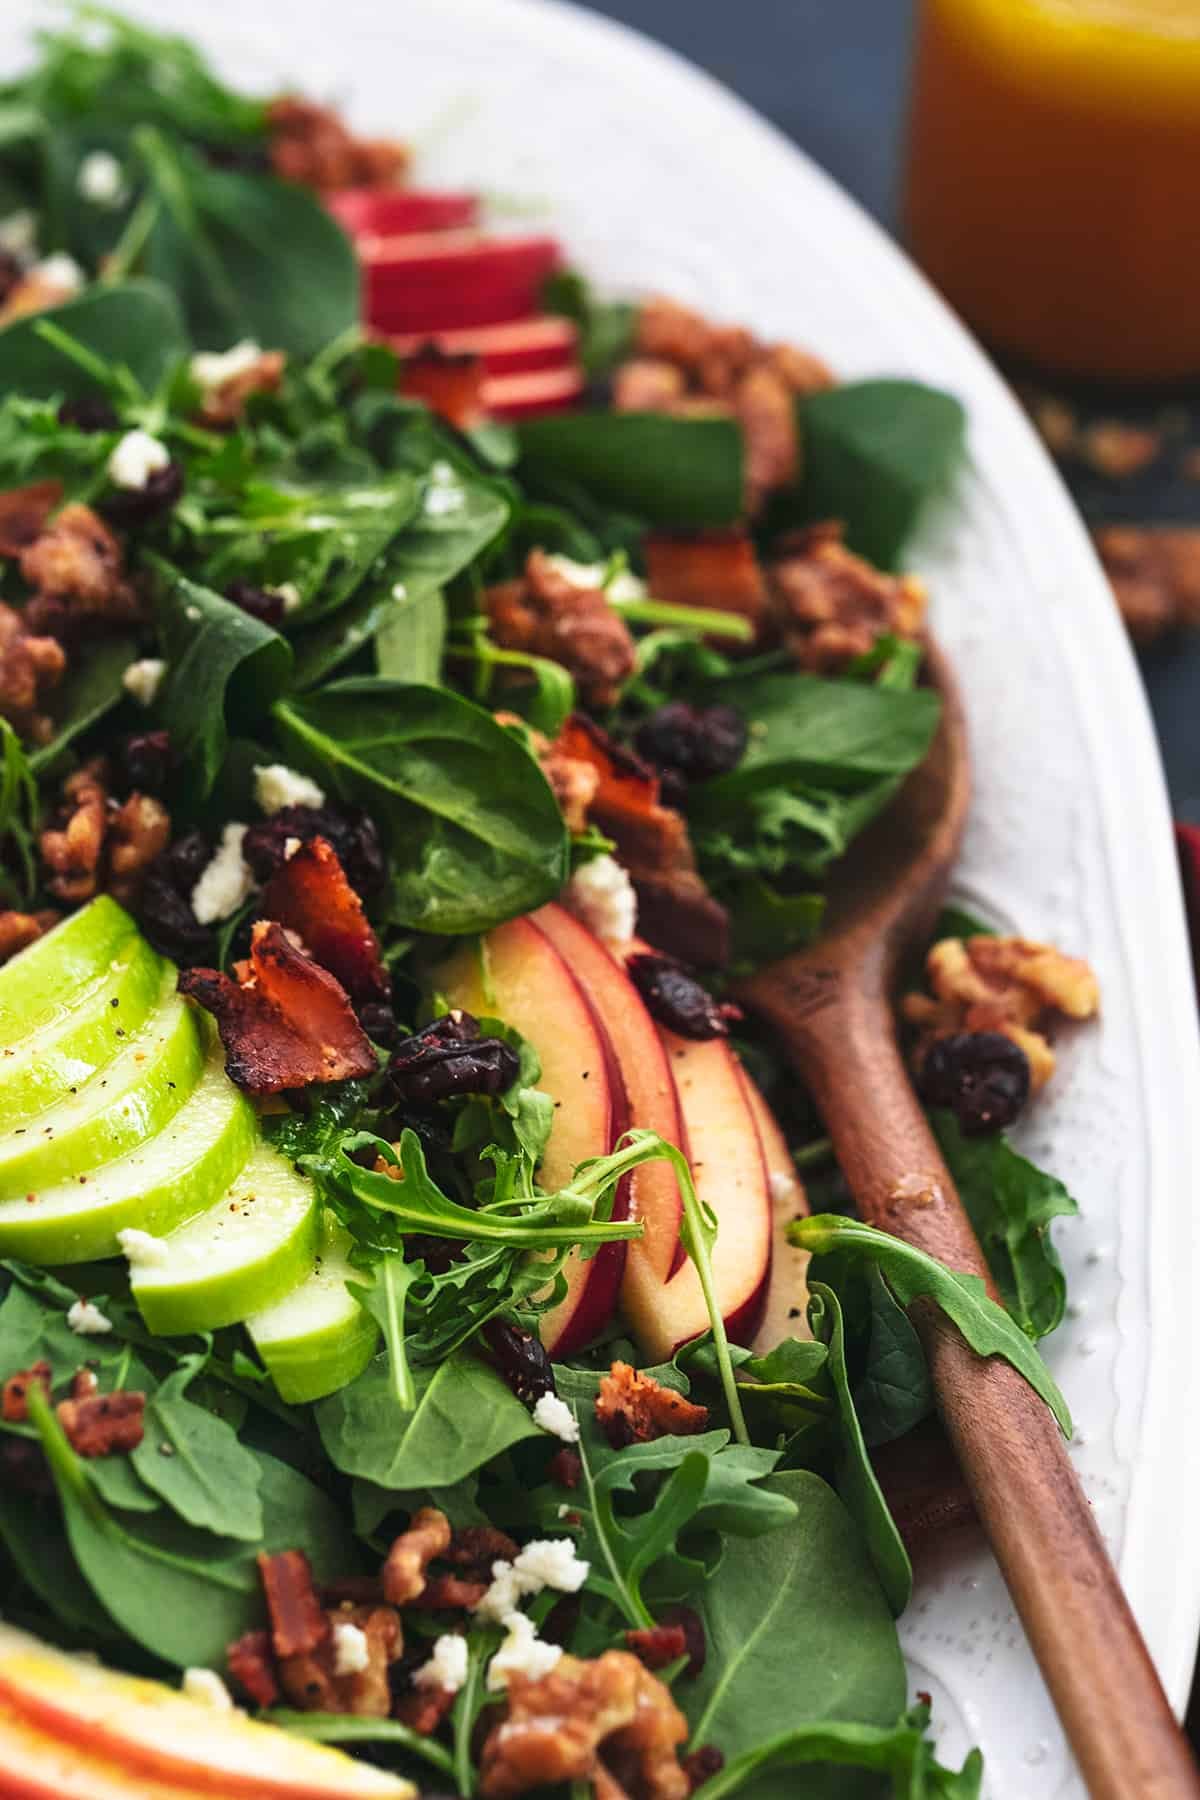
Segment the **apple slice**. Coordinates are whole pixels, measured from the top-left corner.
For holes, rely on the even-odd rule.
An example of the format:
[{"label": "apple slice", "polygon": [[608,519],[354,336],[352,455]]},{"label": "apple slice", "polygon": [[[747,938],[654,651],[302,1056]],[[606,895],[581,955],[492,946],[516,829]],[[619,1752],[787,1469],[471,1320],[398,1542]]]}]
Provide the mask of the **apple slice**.
[{"label": "apple slice", "polygon": [[[178,994],[170,991],[139,1031],[130,1036],[117,1054],[73,1094],[45,1110],[30,1113],[0,1137],[0,1201],[22,1197],[70,1177],[87,1177],[95,1167],[156,1135],[178,1111],[200,1078],[206,1048],[197,1016]],[[173,988],[175,973],[171,968],[168,976]]]},{"label": "apple slice", "polygon": [[[539,1087],[555,1101],[556,1117],[538,1179],[547,1192],[567,1184],[580,1161],[608,1153],[627,1126],[627,1105],[621,1077],[606,1036],[578,980],[548,936],[531,918],[518,918],[488,933],[479,948],[466,945],[436,971],[437,986],[451,1004],[479,1015],[498,1017],[532,1042],[543,1064]],[[625,1259],[625,1243],[608,1243],[585,1261],[574,1251],[563,1269],[569,1287],[565,1298],[541,1319],[541,1338],[550,1352],[564,1355],[583,1347],[609,1319],[616,1305]],[[619,1184],[611,1215],[618,1219],[628,1216],[629,1183]]]},{"label": "apple slice", "polygon": [[144,939],[138,936],[126,940],[105,972],[78,990],[64,1009],[6,1049],[0,1063],[0,1129],[55,1103],[83,1084],[122,1049],[122,1041],[145,1021],[163,989],[167,966]]},{"label": "apple slice", "polygon": [[134,921],[115,901],[101,895],[12,958],[0,970],[0,1042],[9,1045],[56,1015],[69,1004],[76,991],[106,970],[122,945],[135,931]]},{"label": "apple slice", "polygon": [[407,1779],[247,1717],[242,1711],[218,1711],[156,1681],[117,1673],[51,1647],[8,1625],[0,1625],[0,1795],[15,1800],[220,1800],[415,1800],[417,1791]]},{"label": "apple slice", "polygon": [[359,240],[359,248],[363,266],[367,320],[377,329],[391,333],[406,333],[498,324],[518,319],[538,311],[542,283],[561,261],[556,240],[540,236],[497,238],[465,230]]},{"label": "apple slice", "polygon": [[509,420],[565,409],[577,403],[584,395],[585,381],[582,369],[574,364],[564,369],[489,377],[482,384],[482,399],[485,410],[497,418]]},{"label": "apple slice", "polygon": [[379,188],[348,188],[326,195],[326,204],[346,232],[356,239],[373,236],[386,237],[415,233],[426,233],[471,226],[476,222],[479,203],[476,195],[468,193]]},{"label": "apple slice", "polygon": [[319,1239],[319,1206],[315,1186],[268,1146],[260,1143],[225,1193],[212,1207],[168,1235],[166,1261],[156,1266],[134,1266],[129,1285],[149,1330],[163,1335],[208,1331],[235,1323],[278,1302],[312,1272]]},{"label": "apple slice", "polygon": [[412,357],[432,341],[446,355],[471,355],[481,357],[486,375],[495,376],[559,369],[575,363],[579,333],[573,322],[559,315],[541,315],[500,325],[438,331],[433,334],[417,332],[389,339],[390,345],[402,357]]},{"label": "apple slice", "polygon": [[248,1158],[257,1136],[257,1120],[251,1105],[225,1074],[223,1053],[215,1045],[196,1088],[161,1131],[121,1157],[89,1172],[82,1183],[76,1176],[39,1190],[32,1200],[23,1195],[0,1204],[0,1255],[17,1257],[36,1265],[70,1264],[120,1254],[116,1232],[131,1226],[162,1236],[206,1209],[223,1193]]},{"label": "apple slice", "polygon": [[809,1213],[804,1187],[780,1127],[758,1087],[743,1068],[743,1078],[764,1153],[772,1204],[772,1247],[770,1276],[763,1313],[754,1338],[754,1348],[765,1353],[786,1337],[811,1337],[807,1316],[808,1291],[807,1276],[811,1254],[787,1242],[787,1229],[796,1217]]},{"label": "apple slice", "polygon": [[372,1275],[348,1262],[349,1234],[326,1218],[316,1264],[311,1274],[279,1302],[246,1318],[245,1325],[282,1398],[293,1405],[313,1401],[348,1385],[371,1360],[379,1335],[377,1324],[346,1289],[348,1280],[370,1286]]},{"label": "apple slice", "polygon": [[[650,1129],[678,1147],[685,1147],[686,1137],[676,1089],[665,1045],[630,978],[601,941],[565,908],[553,902],[530,916],[559,952],[577,979],[608,1037],[625,1087],[629,1128]],[[627,1245],[626,1281],[635,1264],[644,1264],[656,1279],[664,1282],[672,1270],[679,1245],[681,1199],[675,1175],[667,1163],[659,1160],[636,1169],[631,1176],[630,1214],[643,1222],[644,1236]]]}]

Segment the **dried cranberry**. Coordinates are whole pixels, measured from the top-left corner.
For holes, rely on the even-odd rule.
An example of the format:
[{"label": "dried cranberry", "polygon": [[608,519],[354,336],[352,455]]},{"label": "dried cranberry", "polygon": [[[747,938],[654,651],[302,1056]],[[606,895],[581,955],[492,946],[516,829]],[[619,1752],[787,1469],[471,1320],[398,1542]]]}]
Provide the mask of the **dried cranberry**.
[{"label": "dried cranberry", "polygon": [[129,735],[120,746],[119,760],[127,789],[159,796],[165,791],[172,769],[172,755],[169,734],[165,729]]},{"label": "dried cranberry", "polygon": [[84,433],[97,433],[117,430],[119,425],[118,417],[110,402],[102,393],[92,393],[65,400],[59,407],[57,416],[60,424],[72,427]]},{"label": "dried cranberry", "polygon": [[364,1030],[373,1042],[388,1047],[395,1045],[399,1037],[399,1026],[392,1008],[386,1002],[372,1001],[365,1003],[358,1008],[358,1019]]},{"label": "dried cranberry", "polygon": [[191,894],[213,851],[209,840],[197,830],[177,840],[153,860],[146,872],[138,904],[138,915],[145,934],[156,949],[184,967],[211,959],[212,938],[210,929],[197,921],[191,907]]},{"label": "dried cranberry", "polygon": [[132,529],[148,523],[171,509],[182,495],[184,484],[184,473],[180,464],[173,460],[151,473],[141,488],[116,488],[99,503],[100,510],[109,523],[120,529]]},{"label": "dried cranberry", "polygon": [[531,1407],[545,1395],[555,1393],[556,1385],[550,1358],[539,1338],[518,1326],[496,1319],[484,1327],[483,1335],[490,1348],[499,1371],[514,1394],[525,1405]]},{"label": "dried cranberry", "polygon": [[745,751],[748,733],[745,719],[732,707],[721,703],[702,708],[680,701],[668,703],[641,722],[635,735],[635,747],[643,758],[661,772],[667,772],[684,782],[707,780],[733,770]]},{"label": "dried cranberry", "polygon": [[495,1095],[507,1090],[519,1073],[518,1054],[500,1038],[480,1037],[478,1022],[469,1014],[458,1009],[432,1022],[418,1033],[403,1040],[393,1052],[386,1073],[396,1101],[421,1106],[434,1101],[474,1094]]},{"label": "dried cranberry", "polygon": [[705,1744],[683,1757],[682,1767],[689,1780],[689,1792],[694,1794],[707,1781],[721,1772],[725,1765],[725,1755],[715,1744]]},{"label": "dried cranberry", "polygon": [[54,1481],[40,1443],[27,1438],[7,1435],[0,1440],[0,1492],[20,1493],[42,1499],[52,1498],[56,1493]]},{"label": "dried cranberry", "polygon": [[921,1096],[929,1106],[950,1108],[964,1134],[980,1135],[1004,1129],[1015,1120],[1029,1097],[1031,1085],[1029,1061],[1020,1046],[1001,1032],[963,1032],[936,1040],[926,1053],[920,1069],[918,1084]]},{"label": "dried cranberry", "polygon": [[369,816],[360,810],[326,807],[287,806],[250,826],[243,841],[243,854],[257,880],[264,884],[286,863],[288,840],[304,840],[320,835],[332,845],[351,885],[364,900],[380,892],[386,881],[386,863],[378,831]]},{"label": "dried cranberry", "polygon": [[680,1627],[684,1634],[689,1660],[684,1673],[688,1678],[694,1678],[702,1672],[707,1658],[707,1639],[702,1617],[691,1607],[684,1604],[671,1604],[659,1611],[659,1623],[665,1626],[672,1625]]},{"label": "dried cranberry", "polygon": [[284,602],[282,596],[244,580],[236,580],[229,583],[225,590],[225,598],[251,617],[276,630],[282,625],[284,614]]},{"label": "dried cranberry", "polygon": [[738,1008],[715,1000],[691,972],[671,958],[653,953],[641,953],[628,960],[627,971],[654,1019],[679,1035],[692,1040],[704,1040],[728,1035],[729,1022],[741,1016]]},{"label": "dried cranberry", "polygon": [[23,278],[24,271],[19,259],[10,251],[0,250],[0,305],[4,302]]}]

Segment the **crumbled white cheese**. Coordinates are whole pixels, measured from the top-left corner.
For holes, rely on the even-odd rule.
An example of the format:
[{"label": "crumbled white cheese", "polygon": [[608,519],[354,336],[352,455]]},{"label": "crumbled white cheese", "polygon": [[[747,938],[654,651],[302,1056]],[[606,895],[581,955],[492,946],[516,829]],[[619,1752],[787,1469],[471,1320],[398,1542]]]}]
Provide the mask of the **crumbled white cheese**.
[{"label": "crumbled white cheese", "polygon": [[0,221],[0,249],[15,257],[23,263],[32,259],[36,253],[36,217],[31,209],[19,209]]},{"label": "crumbled white cheese", "polygon": [[348,1676],[364,1672],[370,1666],[369,1646],[366,1634],[361,1628],[349,1621],[338,1621],[332,1625],[333,1672],[336,1677]]},{"label": "crumbled white cheese", "polygon": [[498,1691],[506,1688],[510,1674],[519,1673],[535,1681],[551,1671],[563,1655],[561,1646],[547,1643],[539,1639],[532,1621],[520,1612],[514,1612],[503,1620],[507,1635],[489,1664],[487,1682],[488,1691]]},{"label": "crumbled white cheese", "polygon": [[288,836],[284,843],[284,860],[289,861],[298,852],[302,844],[301,838],[297,836]]},{"label": "crumbled white cheese", "polygon": [[789,1172],[778,1170],[770,1174],[770,1187],[772,1198],[778,1204],[784,1204],[796,1195],[798,1187],[797,1178]]},{"label": "crumbled white cheese", "polygon": [[605,563],[583,564],[562,554],[552,553],[544,558],[547,564],[575,586],[591,589],[602,588],[610,600],[617,604],[644,599],[647,594],[647,584],[625,567]]},{"label": "crumbled white cheese", "polygon": [[109,151],[101,149],[90,152],[80,163],[77,179],[77,190],[83,198],[105,208],[116,208],[124,202],[127,192],[123,169],[119,160]]},{"label": "crumbled white cheese", "polygon": [[169,1247],[165,1239],[139,1229],[130,1227],[120,1230],[116,1235],[118,1243],[129,1264],[134,1267],[164,1267],[169,1259]]},{"label": "crumbled white cheese", "polygon": [[445,515],[460,509],[464,503],[464,494],[461,488],[446,485],[434,484],[427,489],[424,502],[424,511],[427,516],[436,517]]},{"label": "crumbled white cheese", "polygon": [[37,263],[31,272],[36,279],[47,286],[59,289],[68,294],[75,294],[85,285],[86,277],[80,265],[69,255],[63,252],[57,252]]},{"label": "crumbled white cheese", "polygon": [[302,604],[302,597],[296,584],[292,582],[286,582],[271,586],[265,586],[263,591],[278,598],[282,601],[285,616],[293,613],[299,609]]},{"label": "crumbled white cheese", "polygon": [[140,705],[147,708],[153,704],[166,671],[166,662],[158,658],[144,658],[133,662],[126,667],[122,676],[122,686]]},{"label": "crumbled white cheese", "polygon": [[192,911],[198,922],[205,925],[213,924],[230,916],[249,896],[255,885],[253,874],[245,860],[242,847],[247,828],[244,824],[230,823],[225,826],[219,848],[199,877],[191,894]]},{"label": "crumbled white cheese", "polygon": [[397,582],[392,586],[391,593],[391,597],[398,601],[405,601],[408,597],[408,591],[405,583],[401,582]]},{"label": "crumbled white cheese", "polygon": [[185,1670],[182,1682],[182,1692],[188,1698],[218,1711],[226,1712],[235,1710],[232,1697],[225,1683],[217,1673],[207,1668],[192,1667]]},{"label": "crumbled white cheese", "polygon": [[323,807],[326,797],[324,791],[310,778],[279,763],[269,765],[255,765],[255,799],[263,812],[270,815],[290,806]]},{"label": "crumbled white cheese", "polygon": [[414,1671],[411,1678],[415,1686],[436,1688],[451,1693],[457,1693],[466,1682],[468,1670],[468,1649],[465,1637],[456,1633],[448,1633],[437,1637],[431,1657]]},{"label": "crumbled white cheese", "polygon": [[567,1518],[574,1510],[569,1502],[563,1502],[558,1505],[556,1511],[557,1517],[561,1520]]},{"label": "crumbled white cheese", "polygon": [[577,869],[562,892],[561,902],[605,943],[624,944],[634,936],[637,922],[637,895],[627,871],[610,855],[606,853],[590,858]]},{"label": "crumbled white cheese", "polygon": [[504,1621],[518,1609],[520,1602],[531,1590],[516,1572],[511,1562],[501,1559],[492,1563],[492,1582],[474,1609],[479,1617],[499,1623]]},{"label": "crumbled white cheese", "polygon": [[112,1322],[93,1302],[80,1298],[73,1303],[67,1314],[67,1324],[72,1331],[81,1336],[105,1335],[113,1330]]},{"label": "crumbled white cheese", "polygon": [[170,461],[169,451],[161,441],[139,428],[126,433],[117,443],[108,460],[108,475],[117,486],[127,489],[144,489],[152,475],[166,467]]},{"label": "crumbled white cheese", "polygon": [[579,1423],[569,1407],[556,1393],[544,1393],[536,1402],[532,1415],[535,1423],[542,1429],[562,1439],[565,1443],[572,1444],[578,1442],[580,1437]]},{"label": "crumbled white cheese", "polygon": [[196,605],[191,604],[185,607],[185,618],[190,622],[199,622],[203,617],[203,609]]},{"label": "crumbled white cheese", "polygon": [[563,1593],[576,1593],[583,1586],[589,1571],[589,1563],[579,1558],[574,1541],[566,1538],[557,1540],[535,1540],[524,1547],[513,1562],[513,1570],[519,1581],[533,1592],[547,1587]]},{"label": "crumbled white cheese", "polygon": [[193,380],[206,391],[218,389],[231,380],[253,368],[262,356],[261,346],[252,340],[243,340],[223,352],[201,352],[193,355],[189,362],[189,372]]}]

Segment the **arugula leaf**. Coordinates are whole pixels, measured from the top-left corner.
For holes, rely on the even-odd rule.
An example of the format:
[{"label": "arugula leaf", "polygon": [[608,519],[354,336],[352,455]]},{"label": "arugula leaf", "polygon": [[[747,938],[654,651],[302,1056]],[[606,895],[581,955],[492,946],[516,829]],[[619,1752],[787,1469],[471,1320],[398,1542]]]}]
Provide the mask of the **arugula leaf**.
[{"label": "arugula leaf", "polygon": [[788,1240],[818,1256],[838,1252],[876,1264],[902,1307],[908,1308],[919,1298],[930,1298],[952,1322],[978,1356],[1000,1355],[1012,1365],[1047,1404],[1066,1437],[1072,1429],[1067,1405],[1045,1365],[1025,1335],[1004,1310],[989,1298],[979,1277],[952,1271],[925,1253],[877,1228],[828,1213],[797,1219],[788,1229]]},{"label": "arugula leaf", "polygon": [[401,1255],[384,1256],[375,1267],[373,1284],[347,1283],[348,1290],[365,1312],[380,1326],[391,1370],[392,1390],[397,1407],[406,1412],[412,1411],[416,1403],[416,1390],[405,1346],[405,1302],[409,1288],[423,1271],[423,1264],[406,1262]]},{"label": "arugula leaf", "polygon": [[144,1484],[189,1524],[229,1538],[258,1542],[263,1534],[263,1511],[259,1491],[261,1469],[254,1455],[242,1446],[233,1427],[187,1396],[186,1391],[208,1358],[202,1353],[185,1359],[148,1397],[144,1414],[145,1434],[129,1460]]},{"label": "arugula leaf", "polygon": [[869,1334],[863,1370],[854,1391],[854,1406],[866,1444],[874,1447],[904,1436],[933,1410],[933,1396],[923,1346],[907,1314],[897,1301],[878,1267],[872,1267],[868,1274],[870,1305]]},{"label": "arugula leaf", "polygon": [[650,1628],[655,1622],[642,1594],[642,1579],[667,1552],[673,1553],[679,1533],[693,1520],[701,1505],[708,1479],[708,1456],[698,1449],[687,1448],[646,1512],[617,1518],[613,1502],[613,1489],[623,1484],[619,1477],[603,1483],[593,1471],[586,1440],[581,1434],[579,1446],[582,1468],[581,1509],[590,1527],[583,1541],[591,1567],[589,1587],[609,1599],[630,1627]]},{"label": "arugula leaf", "polygon": [[536,489],[539,483],[577,483],[597,504],[627,512],[645,524],[696,529],[730,524],[741,516],[743,504],[743,443],[737,423],[725,418],[681,419],[655,414],[597,412],[540,417],[516,426],[521,456],[518,473]]},{"label": "arugula leaf", "polygon": [[1053,1218],[1078,1214],[1078,1205],[1061,1182],[1018,1154],[1001,1134],[966,1137],[951,1112],[938,1109],[930,1114],[932,1126],[1008,1312],[1035,1341],[1055,1330],[1063,1318],[1066,1302],[1066,1279],[1048,1229]]},{"label": "arugula leaf", "polygon": [[391,922],[450,936],[484,931],[502,920],[533,909],[557,894],[567,876],[568,837],[551,787],[531,753],[488,714],[447,690],[377,678],[339,682],[316,693],[278,703],[273,714],[286,749],[344,798],[365,806],[390,836],[395,858],[390,904]]},{"label": "arugula leaf", "polygon": [[854,1768],[890,1776],[893,1800],[979,1800],[983,1769],[980,1751],[972,1750],[958,1773],[938,1765],[926,1734],[928,1707],[915,1707],[892,1727],[825,1719],[797,1726],[754,1747],[726,1762],[723,1768],[695,1791],[695,1800],[725,1800],[750,1788],[756,1800],[790,1800],[799,1790],[794,1777],[783,1782],[769,1778],[816,1764],[826,1766],[826,1779],[806,1777],[801,1788],[807,1800],[819,1800],[827,1793],[845,1794],[845,1777],[833,1775],[833,1768]]},{"label": "arugula leaf", "polygon": [[[125,368],[146,392],[155,389],[172,367],[188,353],[189,338],[175,294],[156,281],[142,279],[88,288],[52,311],[54,328],[68,334],[103,363]],[[17,319],[0,329],[0,391],[47,399],[95,394],[96,377],[44,335],[45,315],[36,314]]]}]

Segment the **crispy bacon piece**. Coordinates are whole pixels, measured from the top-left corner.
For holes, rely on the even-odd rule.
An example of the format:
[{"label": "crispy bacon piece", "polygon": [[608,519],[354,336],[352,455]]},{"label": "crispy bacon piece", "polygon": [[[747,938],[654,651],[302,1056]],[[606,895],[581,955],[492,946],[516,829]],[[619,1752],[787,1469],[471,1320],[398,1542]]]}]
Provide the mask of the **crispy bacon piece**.
[{"label": "crispy bacon piece", "polygon": [[[279,1685],[292,1704],[302,1710],[380,1718],[387,1717],[392,1705],[388,1668],[402,1653],[403,1637],[399,1613],[387,1606],[342,1607],[334,1614],[323,1615],[329,1632],[325,1640],[314,1649],[278,1659]],[[338,1674],[335,1629],[336,1624],[348,1624],[362,1632],[367,1642],[365,1667]]]},{"label": "crispy bacon piece", "polygon": [[404,361],[399,383],[400,391],[407,396],[422,400],[434,411],[460,430],[466,430],[480,421],[485,412],[483,401],[484,366],[482,358],[473,354],[449,354],[431,340]]},{"label": "crispy bacon piece", "polygon": [[131,1451],[141,1443],[144,1433],[145,1393],[119,1390],[114,1392],[64,1400],[56,1408],[58,1419],[75,1452],[86,1459]]},{"label": "crispy bacon piece", "polygon": [[242,1690],[260,1707],[274,1706],[280,1697],[270,1633],[264,1629],[245,1634],[227,1648],[226,1661],[229,1674]]},{"label": "crispy bacon piece", "polygon": [[385,1598],[395,1606],[404,1605],[421,1595],[426,1585],[426,1568],[431,1560],[445,1555],[451,1543],[451,1528],[445,1514],[436,1508],[424,1507],[415,1514],[407,1530],[394,1540],[383,1568],[383,1587]]},{"label": "crispy bacon piece", "polygon": [[663,1669],[684,1654],[688,1648],[687,1635],[681,1625],[671,1624],[625,1630],[624,1636],[627,1647],[651,1670]]},{"label": "crispy bacon piece", "polygon": [[335,850],[326,839],[318,835],[306,841],[275,873],[263,891],[260,909],[263,915],[298,935],[314,960],[333,975],[356,1003],[385,999],[391,991],[390,977],[381,955],[378,938],[369,923],[361,899],[351,886]]},{"label": "crispy bacon piece", "polygon": [[271,1644],[276,1656],[282,1659],[308,1654],[320,1647],[330,1635],[329,1622],[315,1591],[309,1560],[303,1551],[292,1550],[270,1554],[258,1554],[257,1563],[271,1625]]},{"label": "crispy bacon piece", "polygon": [[652,1377],[621,1361],[615,1361],[601,1381],[595,1404],[596,1419],[615,1449],[636,1442],[646,1442],[665,1435],[691,1435],[704,1431],[708,1422],[708,1408],[693,1403],[680,1393],[664,1386]]},{"label": "crispy bacon piece", "polygon": [[52,479],[27,485],[0,493],[0,556],[16,558],[42,534],[52,513],[62,500],[63,488],[61,482]]},{"label": "crispy bacon piece", "polygon": [[46,743],[53,734],[53,719],[43,710],[45,691],[57,685],[66,668],[66,656],[60,643],[52,636],[30,631],[27,616],[0,602],[0,716],[7,720],[20,737],[30,738],[36,743]]},{"label": "crispy bacon piece", "polygon": [[454,1691],[440,1687],[422,1686],[403,1694],[393,1705],[392,1716],[422,1736],[431,1736],[452,1708],[455,1696]]},{"label": "crispy bacon piece", "polygon": [[252,929],[250,962],[238,965],[239,982],[212,968],[182,970],[178,988],[214,1014],[225,1050],[227,1073],[247,1092],[263,1094],[366,1075],[378,1066],[369,1039],[356,1019],[346,992],[337,979],[291,941],[281,924],[260,919]]},{"label": "crispy bacon piece", "polygon": [[0,1401],[0,1417],[8,1423],[24,1423],[28,1417],[28,1392],[33,1385],[40,1385],[48,1397],[50,1393],[52,1372],[50,1363],[40,1360],[28,1368],[15,1372],[4,1382],[2,1397]]},{"label": "crispy bacon piece", "polygon": [[735,614],[748,620],[758,636],[768,613],[768,588],[751,539],[745,530],[737,526],[694,533],[658,533],[648,535],[643,542],[648,586],[654,597],[675,604],[707,607]]}]

